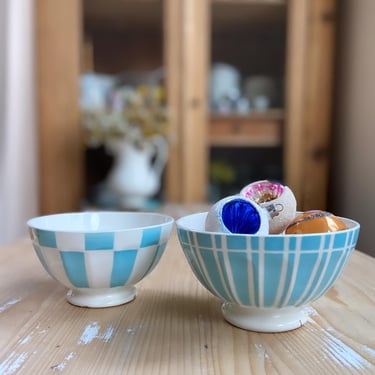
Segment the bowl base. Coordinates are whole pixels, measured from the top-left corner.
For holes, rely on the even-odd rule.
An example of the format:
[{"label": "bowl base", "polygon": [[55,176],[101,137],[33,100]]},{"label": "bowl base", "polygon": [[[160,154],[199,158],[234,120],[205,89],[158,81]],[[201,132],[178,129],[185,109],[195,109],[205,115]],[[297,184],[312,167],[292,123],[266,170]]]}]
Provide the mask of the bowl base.
[{"label": "bowl base", "polygon": [[266,308],[256,308],[243,306],[228,302],[224,302],[222,306],[222,312],[225,319],[230,323],[240,328],[253,331],[262,332],[267,332],[272,333],[289,331],[300,327],[307,321],[307,317],[303,307]]},{"label": "bowl base", "polygon": [[137,292],[136,287],[131,285],[132,286],[127,286],[112,288],[90,289],[83,288],[77,289],[71,289],[67,294],[67,298],[68,302],[74,305],[82,307],[99,308],[115,306],[127,303],[133,300],[136,296]]}]

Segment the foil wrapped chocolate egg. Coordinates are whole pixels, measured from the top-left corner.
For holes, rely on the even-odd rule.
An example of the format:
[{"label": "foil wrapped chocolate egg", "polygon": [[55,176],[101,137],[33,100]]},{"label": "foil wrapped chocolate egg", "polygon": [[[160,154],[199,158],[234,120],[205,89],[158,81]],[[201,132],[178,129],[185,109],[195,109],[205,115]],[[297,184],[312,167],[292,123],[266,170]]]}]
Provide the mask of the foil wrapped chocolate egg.
[{"label": "foil wrapped chocolate egg", "polygon": [[252,200],[267,210],[269,214],[269,230],[270,234],[277,234],[282,233],[289,224],[295,218],[297,203],[294,194],[290,188],[280,183],[267,180],[261,180],[249,184],[240,190],[240,195]]},{"label": "foil wrapped chocolate egg", "polygon": [[208,212],[205,224],[206,231],[213,232],[248,234],[267,235],[269,231],[268,215],[266,210],[253,201],[247,198],[236,195],[224,198],[215,203]]},{"label": "foil wrapped chocolate egg", "polygon": [[341,219],[334,215],[328,212],[319,210],[311,210],[303,213],[297,216],[289,225],[286,229],[285,234],[299,234],[316,233],[333,232],[342,230],[347,229],[346,225]]}]

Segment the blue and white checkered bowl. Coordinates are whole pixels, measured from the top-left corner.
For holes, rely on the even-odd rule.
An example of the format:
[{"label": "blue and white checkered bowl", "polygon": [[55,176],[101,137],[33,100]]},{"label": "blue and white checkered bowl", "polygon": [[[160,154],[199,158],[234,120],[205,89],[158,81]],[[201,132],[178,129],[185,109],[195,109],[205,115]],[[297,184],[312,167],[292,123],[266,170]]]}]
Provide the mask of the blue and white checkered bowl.
[{"label": "blue and white checkered bowl", "polygon": [[265,332],[278,332],[290,330],[302,326],[307,319],[305,306],[326,293],[340,275],[349,257],[356,245],[360,228],[358,223],[350,219],[342,218],[349,229],[338,232],[290,235],[269,235],[263,236],[207,232],[204,228],[207,213],[199,213],[180,218],[176,222],[178,236],[181,246],[194,274],[203,286],[223,301],[222,310],[225,319],[234,325],[246,329]]},{"label": "blue and white checkered bowl", "polygon": [[67,295],[68,301],[74,305],[92,307],[102,307],[113,306],[129,302],[135,298],[136,294],[135,284],[152,271],[159,261],[167,245],[174,222],[173,218],[163,214],[138,212],[83,212],[81,213],[67,213],[43,216],[32,218],[27,223],[33,246],[40,261],[46,271],[56,280],[70,289]]}]

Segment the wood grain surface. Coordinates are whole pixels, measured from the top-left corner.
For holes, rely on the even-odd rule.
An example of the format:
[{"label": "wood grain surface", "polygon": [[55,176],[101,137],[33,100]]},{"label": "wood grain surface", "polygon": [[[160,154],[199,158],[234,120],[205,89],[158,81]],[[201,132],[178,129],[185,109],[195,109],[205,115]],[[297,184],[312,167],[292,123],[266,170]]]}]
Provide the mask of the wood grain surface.
[{"label": "wood grain surface", "polygon": [[[375,374],[375,259],[358,251],[354,252],[343,274],[335,285],[326,295],[307,307],[309,318],[304,326],[293,331],[275,334],[249,332],[230,325],[222,318],[220,301],[201,286],[193,275],[179,245],[174,231],[165,253],[156,269],[144,280],[137,285],[138,295],[134,301],[122,306],[100,309],[81,308],[70,305],[66,300],[66,290],[46,274],[36,256],[29,239],[21,239],[13,244],[0,248],[0,374],[51,374],[56,373],[79,374],[306,374]],[[173,214],[178,217],[186,211],[174,208]]]}]

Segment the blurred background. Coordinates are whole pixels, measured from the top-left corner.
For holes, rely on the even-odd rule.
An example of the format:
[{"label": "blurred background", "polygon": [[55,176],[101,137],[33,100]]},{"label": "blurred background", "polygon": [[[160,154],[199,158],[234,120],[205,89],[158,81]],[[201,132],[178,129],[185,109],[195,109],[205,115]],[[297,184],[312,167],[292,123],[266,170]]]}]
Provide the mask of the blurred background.
[{"label": "blurred background", "polygon": [[375,249],[370,238],[373,225],[375,178],[372,164],[375,160],[372,144],[374,134],[375,46],[370,37],[375,31],[371,16],[375,11],[375,2],[371,0],[76,0],[3,0],[0,4],[0,224],[0,243],[6,243],[25,233],[25,221],[33,215],[89,209],[157,210],[170,203],[210,203],[238,191],[249,182],[262,179],[277,180],[290,186],[296,195],[299,210],[321,209],[358,220],[362,226],[358,248],[375,256]]}]

